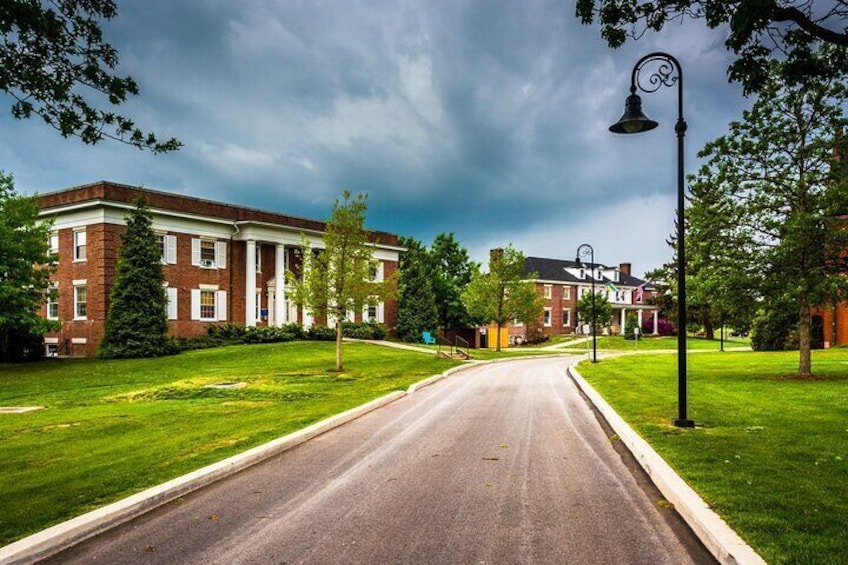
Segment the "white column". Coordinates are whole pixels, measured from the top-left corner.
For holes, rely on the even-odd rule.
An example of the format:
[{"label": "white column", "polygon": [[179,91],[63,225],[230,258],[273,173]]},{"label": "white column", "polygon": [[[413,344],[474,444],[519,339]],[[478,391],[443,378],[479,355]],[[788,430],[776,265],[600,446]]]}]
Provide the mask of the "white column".
[{"label": "white column", "polygon": [[620,323],[620,331],[621,335],[625,335],[626,310],[623,306],[621,310]]},{"label": "white column", "polygon": [[656,335],[658,334],[658,310],[654,310],[653,315],[653,334]]},{"label": "white column", "polygon": [[287,314],[285,306],[286,300],[285,278],[286,268],[285,260],[286,260],[285,246],[281,244],[276,245],[275,268],[275,303],[274,307],[275,323],[277,326],[285,324],[288,320],[286,314]]},{"label": "white column", "polygon": [[637,320],[638,326],[641,333],[642,322],[643,324],[643,311],[641,308],[637,310]]},{"label": "white column", "polygon": [[246,259],[245,263],[246,267],[245,282],[245,326],[256,326],[256,243],[253,239],[246,242]]}]

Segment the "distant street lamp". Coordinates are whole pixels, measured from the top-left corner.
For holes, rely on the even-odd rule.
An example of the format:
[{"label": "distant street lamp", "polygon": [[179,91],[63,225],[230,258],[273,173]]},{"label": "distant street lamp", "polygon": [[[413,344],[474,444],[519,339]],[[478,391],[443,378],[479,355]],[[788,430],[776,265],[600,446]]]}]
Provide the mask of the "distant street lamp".
[{"label": "distant street lamp", "polygon": [[[662,52],[654,52],[639,59],[632,70],[630,92],[625,104],[625,112],[619,120],[608,129],[614,133],[627,134],[638,133],[651,130],[657,127],[658,123],[648,118],[642,111],[641,98],[636,94],[637,88],[646,93],[656,92],[660,87],[678,87],[678,117],[675,127],[678,143],[677,202],[678,286],[678,405],[679,411],[678,418],[673,420],[674,425],[680,427],[694,427],[694,421],[687,417],[686,317],[684,222],[684,137],[687,125],[683,117],[683,75],[680,63],[672,55]],[[658,68],[648,78],[648,89],[640,81],[640,73],[645,64],[659,62]]]},{"label": "distant street lamp", "polygon": [[590,257],[591,283],[592,315],[592,325],[593,353],[592,362],[597,364],[596,330],[596,318],[597,316],[595,304],[595,272],[594,251],[592,246],[586,243],[584,243],[578,247],[576,255],[576,262],[582,265],[581,256],[585,257],[588,253]]}]

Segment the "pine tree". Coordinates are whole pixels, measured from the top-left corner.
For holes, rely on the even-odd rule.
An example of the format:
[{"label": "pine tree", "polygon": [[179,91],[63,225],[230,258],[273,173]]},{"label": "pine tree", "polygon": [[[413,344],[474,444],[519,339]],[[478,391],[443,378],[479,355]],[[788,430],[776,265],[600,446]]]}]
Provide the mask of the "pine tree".
[{"label": "pine tree", "polygon": [[152,228],[152,217],[145,201],[139,198],[135,203],[136,207],[127,218],[127,225],[122,235],[122,244],[119,254],[115,283],[111,293],[104,338],[100,345],[100,356],[108,358],[151,357],[171,353],[167,336],[168,326],[166,308],[167,300],[164,288],[164,278],[161,260],[161,251]]}]

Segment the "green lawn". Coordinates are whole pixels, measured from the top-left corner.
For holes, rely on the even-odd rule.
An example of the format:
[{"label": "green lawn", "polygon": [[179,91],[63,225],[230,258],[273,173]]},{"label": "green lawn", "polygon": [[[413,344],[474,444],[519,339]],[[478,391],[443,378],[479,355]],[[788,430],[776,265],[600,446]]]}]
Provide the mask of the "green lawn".
[{"label": "green lawn", "polygon": [[[46,361],[35,364],[0,366],[0,406],[46,406],[44,410],[22,414],[0,414],[0,546],[48,526],[296,430],[447,369],[458,362],[424,354],[358,343],[345,344],[345,373],[328,373],[334,365],[334,344],[323,342],[295,342],[279,344],[236,346],[190,352],[159,359],[113,361],[87,360]],[[245,382],[243,389],[210,389],[203,386],[223,382]]]},{"label": "green lawn", "polygon": [[[597,348],[601,350],[634,351],[677,350],[677,336],[653,337],[645,337],[638,340],[626,340],[622,337],[616,336],[598,336],[597,341]],[[711,340],[696,337],[687,337],[687,350],[707,350],[720,351],[720,339]],[[730,339],[725,338],[724,343],[724,349],[744,347],[750,347],[749,340],[736,338]],[[584,351],[591,346],[591,337],[588,342],[575,345],[573,349]]]},{"label": "green lawn", "polygon": [[798,352],[772,353],[735,352],[694,354],[689,359],[689,415],[701,428],[685,431],[669,425],[677,411],[676,356],[667,354],[628,356],[605,360],[595,366],[583,361],[578,370],[643,437],[677,470],[722,517],[772,565],[785,563],[802,564],[844,564],[848,555],[848,352],[844,348],[813,352],[813,370],[822,380],[797,380],[786,376],[797,372]]}]

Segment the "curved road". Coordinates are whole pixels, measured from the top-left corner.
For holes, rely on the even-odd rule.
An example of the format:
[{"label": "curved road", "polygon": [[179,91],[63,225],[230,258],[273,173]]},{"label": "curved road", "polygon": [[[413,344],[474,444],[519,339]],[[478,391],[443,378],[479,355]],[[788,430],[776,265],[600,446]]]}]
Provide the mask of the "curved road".
[{"label": "curved road", "polygon": [[484,366],[460,373],[258,465],[158,509],[54,557],[55,563],[194,563],[198,564],[269,563],[422,563],[680,564],[714,562],[675,513],[656,504],[661,497],[617,450],[565,372],[568,358],[518,361]]}]

